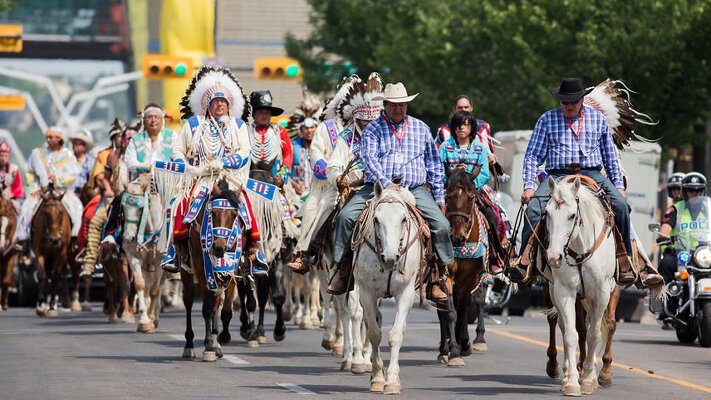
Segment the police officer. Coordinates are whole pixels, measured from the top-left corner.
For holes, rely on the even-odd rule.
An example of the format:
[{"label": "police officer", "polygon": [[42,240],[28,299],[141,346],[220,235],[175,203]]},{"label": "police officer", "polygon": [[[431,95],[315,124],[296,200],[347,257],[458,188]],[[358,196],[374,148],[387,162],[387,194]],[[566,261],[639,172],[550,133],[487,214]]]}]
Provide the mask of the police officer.
[{"label": "police officer", "polygon": [[[690,230],[693,222],[704,225],[706,216],[701,213],[704,203],[694,199],[698,198],[706,194],[707,179],[701,174],[697,172],[691,172],[683,177],[680,183],[682,200],[677,201],[667,210],[662,218],[662,223],[656,243],[667,243],[670,236]],[[659,265],[659,271],[667,282],[672,281],[677,268],[676,253],[672,246],[665,246]],[[672,175],[667,184],[668,195],[674,199],[673,194],[679,177]],[[690,247],[695,247],[693,243],[689,243]]]}]

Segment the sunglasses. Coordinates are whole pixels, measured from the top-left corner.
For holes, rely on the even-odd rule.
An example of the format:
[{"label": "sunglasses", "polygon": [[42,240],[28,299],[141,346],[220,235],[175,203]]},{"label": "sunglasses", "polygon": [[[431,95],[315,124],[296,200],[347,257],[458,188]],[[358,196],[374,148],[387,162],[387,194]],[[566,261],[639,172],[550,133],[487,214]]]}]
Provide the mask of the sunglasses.
[{"label": "sunglasses", "polygon": [[578,100],[570,102],[566,101],[560,102],[564,105],[575,105],[579,103],[580,101],[580,99],[578,99]]},{"label": "sunglasses", "polygon": [[687,193],[688,192],[694,193],[703,192],[703,189],[687,189]]}]

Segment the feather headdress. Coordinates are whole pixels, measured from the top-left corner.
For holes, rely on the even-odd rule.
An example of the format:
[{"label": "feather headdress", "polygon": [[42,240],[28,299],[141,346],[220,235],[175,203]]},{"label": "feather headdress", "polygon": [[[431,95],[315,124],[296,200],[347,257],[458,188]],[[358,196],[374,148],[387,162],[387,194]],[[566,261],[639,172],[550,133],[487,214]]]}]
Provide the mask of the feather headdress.
[{"label": "feather headdress", "polygon": [[301,125],[306,118],[311,118],[317,121],[320,119],[324,111],[324,102],[316,95],[312,93],[304,86],[302,89],[302,99],[297,106],[290,118],[287,129],[292,135],[296,134]]},{"label": "feather headdress", "polygon": [[356,75],[352,75],[347,77],[344,77],[337,89],[336,94],[327,102],[322,119],[339,119],[341,126],[345,126],[350,119],[350,114],[344,121],[337,111],[340,107],[345,95],[356,82],[360,82],[362,80]]},{"label": "feather headdress", "polygon": [[193,77],[180,103],[181,109],[181,118],[186,119],[194,115],[205,115],[211,100],[219,97],[224,98],[228,101],[229,107],[229,114],[233,117],[238,117],[245,120],[249,117],[251,110],[247,97],[241,85],[235,76],[227,68],[203,66]]},{"label": "feather headdress", "polygon": [[593,108],[603,113],[607,120],[609,126],[613,133],[614,140],[617,147],[622,150],[624,146],[629,146],[630,140],[637,140],[647,142],[656,142],[656,140],[647,139],[638,135],[634,131],[634,126],[636,122],[648,125],[657,125],[650,116],[639,112],[632,108],[630,101],[630,93],[636,93],[619,80],[614,81],[609,78],[599,84],[588,94],[584,97],[584,104]]},{"label": "feather headdress", "polygon": [[373,98],[382,96],[383,84],[381,77],[377,72],[372,72],[366,82],[360,80],[352,85],[346,93],[337,110],[339,117],[348,123],[355,119],[372,120],[379,117],[383,104],[383,100],[373,100]]}]

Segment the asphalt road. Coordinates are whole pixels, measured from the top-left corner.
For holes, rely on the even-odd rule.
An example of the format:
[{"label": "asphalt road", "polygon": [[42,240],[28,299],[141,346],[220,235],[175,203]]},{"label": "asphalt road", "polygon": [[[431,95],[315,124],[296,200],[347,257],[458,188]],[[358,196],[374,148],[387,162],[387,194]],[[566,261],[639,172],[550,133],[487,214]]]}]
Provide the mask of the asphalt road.
[{"label": "asphalt road", "polygon": [[[369,375],[357,375],[339,371],[340,361],[320,348],[321,331],[300,330],[290,324],[285,342],[274,343],[270,332],[268,344],[256,349],[247,348],[238,333],[238,325],[232,325],[233,343],[223,347],[225,357],[214,364],[199,362],[204,331],[199,304],[193,309],[198,361],[181,360],[185,312],[171,309],[162,315],[157,333],[137,334],[134,324],[109,324],[100,311],[78,313],[64,312],[54,319],[36,317],[33,309],[11,309],[0,313],[0,399],[153,399],[235,398],[242,399],[293,399],[295,395],[345,399],[375,398],[382,395],[369,394]],[[559,380],[548,378],[545,373],[545,343],[547,339],[547,325],[543,317],[512,317],[507,324],[488,324],[487,339],[489,350],[466,358],[464,367],[452,368],[436,364],[438,334],[435,313],[415,307],[410,315],[401,354],[402,396],[408,399],[442,399],[491,397],[499,399],[544,398],[559,396]],[[598,390],[593,396],[608,399],[694,399],[711,398],[711,349],[678,344],[673,331],[662,331],[657,325],[619,324],[614,343],[614,382],[611,388]],[[392,303],[383,302],[384,329],[389,330],[393,315]],[[386,364],[389,357],[386,341],[382,349]],[[269,312],[267,319],[271,333],[274,315]]]}]

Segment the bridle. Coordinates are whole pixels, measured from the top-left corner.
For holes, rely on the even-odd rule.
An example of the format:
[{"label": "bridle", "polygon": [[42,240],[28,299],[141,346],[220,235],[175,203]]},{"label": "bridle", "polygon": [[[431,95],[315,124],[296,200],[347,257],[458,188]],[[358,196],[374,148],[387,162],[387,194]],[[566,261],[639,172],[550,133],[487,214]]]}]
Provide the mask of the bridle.
[{"label": "bridle", "polygon": [[475,211],[476,203],[474,200],[475,195],[466,193],[465,189],[459,188],[458,189],[465,193],[471,202],[472,202],[471,211],[468,213],[461,211],[446,211],[445,216],[448,220],[451,217],[460,217],[465,218],[466,228],[465,238],[469,238],[473,229],[474,225],[473,220],[473,215],[475,215],[476,209]]},{"label": "bridle", "polygon": [[[401,234],[398,247],[398,254],[404,254],[407,258],[407,252],[412,245],[418,240],[420,235],[414,235],[410,241],[405,244],[405,239],[411,236],[413,217],[411,212],[407,212],[405,217],[407,222],[406,224],[407,228],[404,233]],[[374,247],[366,237],[366,243],[377,255],[382,264],[385,261],[382,253],[383,248],[381,240],[377,232],[376,228],[374,232],[375,239],[375,243]],[[374,211],[381,204],[385,203],[394,204],[401,204],[406,210],[411,211],[409,205],[400,199],[393,196],[385,196],[377,201],[373,209]],[[377,220],[373,222],[377,224]]]}]

